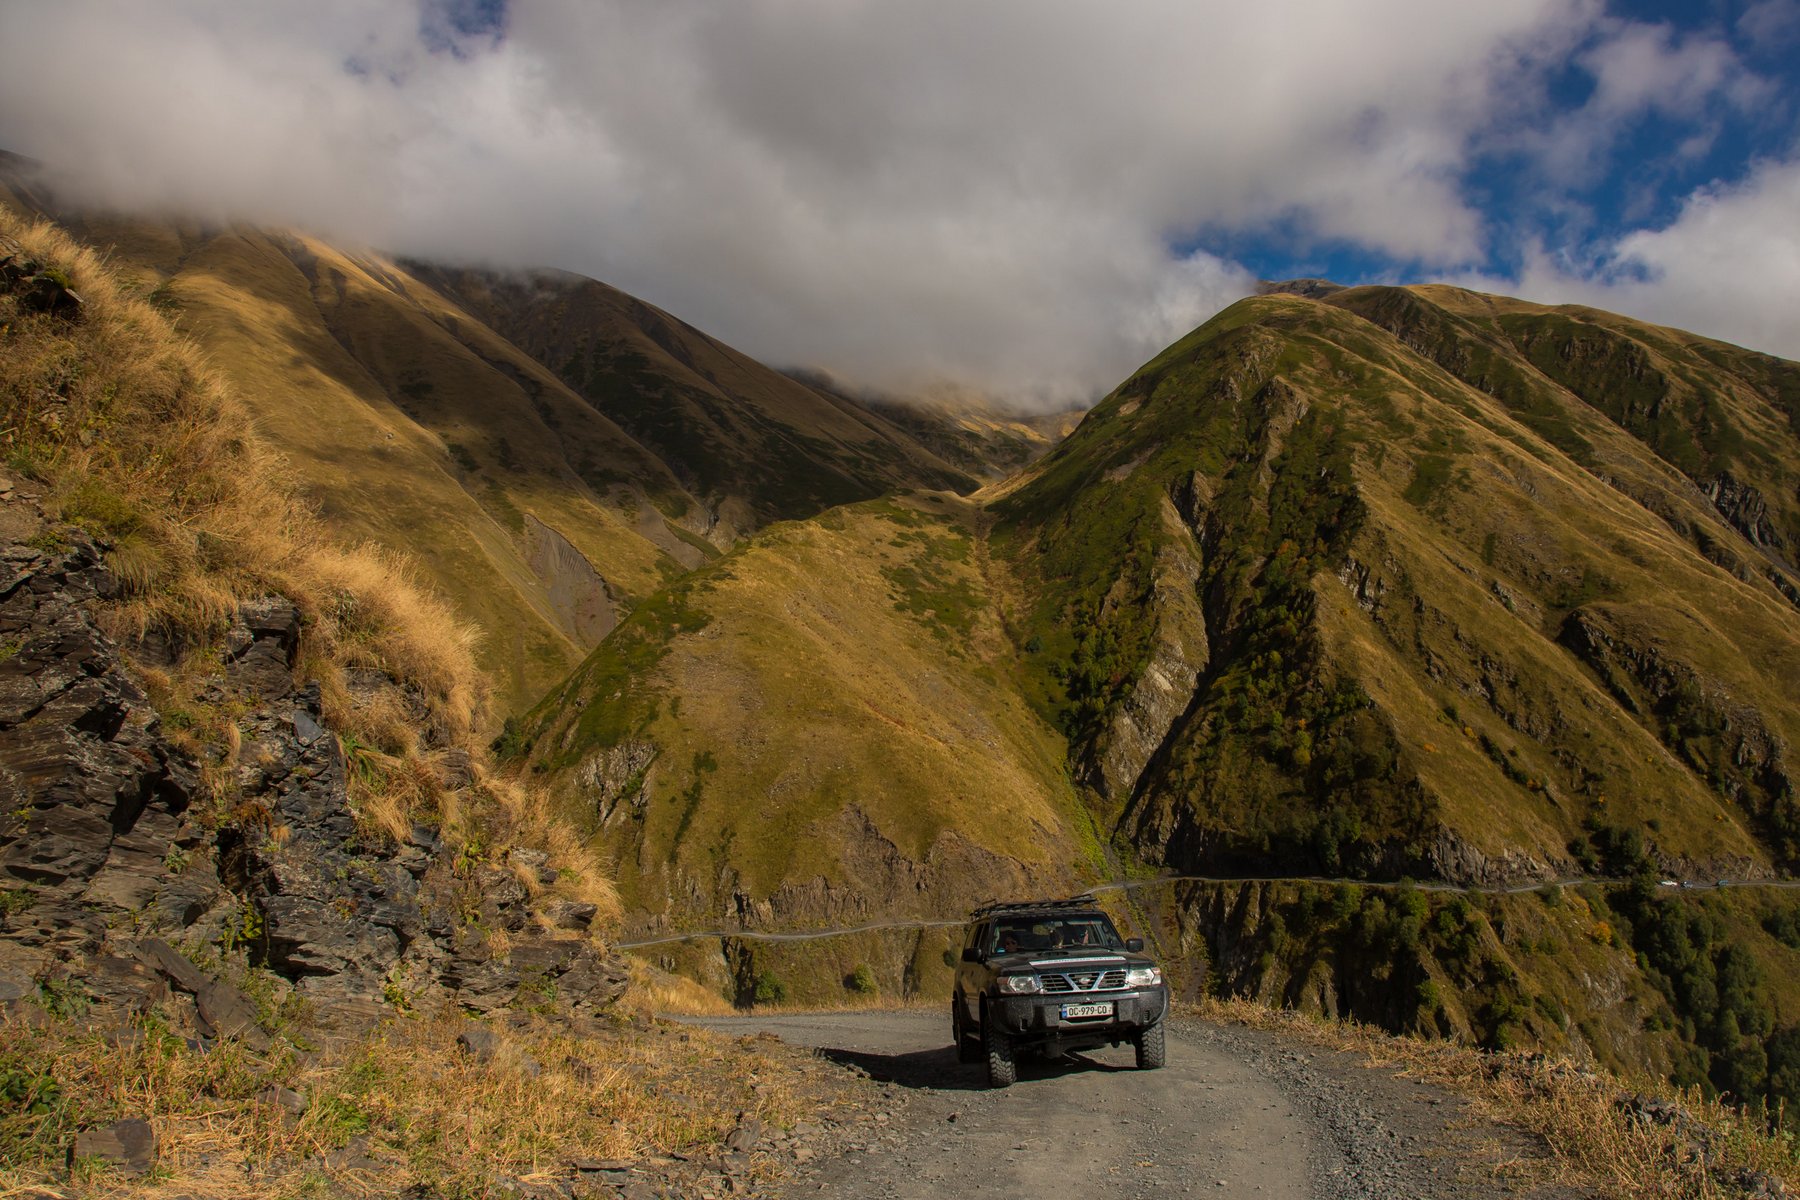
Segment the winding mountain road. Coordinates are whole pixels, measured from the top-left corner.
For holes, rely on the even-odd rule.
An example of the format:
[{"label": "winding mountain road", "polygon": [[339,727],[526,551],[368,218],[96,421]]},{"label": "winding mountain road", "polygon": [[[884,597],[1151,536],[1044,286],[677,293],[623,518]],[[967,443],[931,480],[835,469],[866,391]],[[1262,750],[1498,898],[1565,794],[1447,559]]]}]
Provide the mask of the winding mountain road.
[{"label": "winding mountain road", "polygon": [[947,1014],[903,1009],[686,1020],[734,1035],[769,1033],[818,1051],[881,1082],[888,1107],[839,1151],[808,1164],[783,1194],[869,1200],[935,1200],[948,1194],[1040,1200],[1048,1196],[1103,1200],[1193,1195],[1338,1200],[1503,1197],[1561,1200],[1574,1194],[1532,1184],[1544,1154],[1529,1136],[1480,1119],[1459,1097],[1367,1065],[1358,1057],[1285,1040],[1276,1035],[1178,1017],[1170,1022],[1169,1066],[1159,1071],[1136,1071],[1128,1047],[1025,1063],[1018,1085],[988,1091],[982,1067],[958,1064],[949,1044]]}]

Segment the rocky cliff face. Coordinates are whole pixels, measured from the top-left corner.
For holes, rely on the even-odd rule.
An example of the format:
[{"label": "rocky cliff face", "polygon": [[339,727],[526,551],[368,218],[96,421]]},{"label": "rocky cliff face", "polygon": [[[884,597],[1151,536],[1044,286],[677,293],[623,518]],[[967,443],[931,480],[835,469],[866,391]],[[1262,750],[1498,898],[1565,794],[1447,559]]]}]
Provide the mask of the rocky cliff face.
[{"label": "rocky cliff face", "polygon": [[[214,778],[168,736],[127,655],[103,630],[96,615],[117,588],[101,545],[45,521],[30,484],[4,477],[0,487],[0,891],[0,988],[14,1001],[48,981],[67,980],[97,997],[138,1009],[175,989],[197,994],[219,1012],[229,999],[189,961],[240,961],[266,969],[340,1018],[394,1003],[485,1011],[523,1001],[585,1013],[604,1008],[624,990],[624,966],[586,934],[593,906],[533,899],[555,876],[541,853],[516,848],[501,862],[447,846],[432,829],[417,826],[398,844],[359,823],[350,798],[346,752],[324,722],[318,684],[295,687],[292,666],[301,621],[292,604],[274,596],[243,606],[216,649],[221,668],[202,699],[241,712],[235,778]],[[167,642],[146,637],[133,648],[144,658],[170,657]],[[451,791],[470,781],[443,779]]]}]

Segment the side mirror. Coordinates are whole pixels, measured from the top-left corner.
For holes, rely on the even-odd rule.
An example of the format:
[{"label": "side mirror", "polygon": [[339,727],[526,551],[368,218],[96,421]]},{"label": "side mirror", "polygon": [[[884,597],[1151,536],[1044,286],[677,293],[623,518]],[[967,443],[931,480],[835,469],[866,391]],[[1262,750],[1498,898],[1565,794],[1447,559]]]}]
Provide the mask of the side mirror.
[{"label": "side mirror", "polygon": [[1143,952],[1145,944],[1141,937],[1133,937],[1126,940],[1126,949],[1130,952]]},{"label": "side mirror", "polygon": [[967,947],[962,950],[961,958],[962,962],[979,963],[983,961],[983,957],[979,949],[975,947]]}]

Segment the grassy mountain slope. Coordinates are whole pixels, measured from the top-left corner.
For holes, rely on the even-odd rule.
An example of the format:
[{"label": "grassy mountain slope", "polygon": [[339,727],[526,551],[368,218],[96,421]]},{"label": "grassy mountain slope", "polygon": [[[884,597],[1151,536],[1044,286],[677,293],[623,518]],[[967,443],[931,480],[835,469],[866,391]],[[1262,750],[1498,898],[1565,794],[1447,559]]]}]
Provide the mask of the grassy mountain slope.
[{"label": "grassy mountain slope", "polygon": [[[522,710],[559,679],[639,600],[764,523],[901,488],[974,485],[908,435],[852,400],[815,393],[639,301],[577,276],[505,277],[402,263],[283,232],[65,212],[30,181],[29,164],[4,163],[4,199],[22,211],[53,214],[138,276],[140,290],[174,315],[243,396],[257,424],[289,459],[319,510],[347,535],[404,551],[482,634],[480,661],[495,682],[499,713]],[[556,370],[587,389],[578,395]]]},{"label": "grassy mountain slope", "polygon": [[866,499],[899,488],[971,488],[974,481],[868,407],[833,393],[816,391],[753,360],[641,300],[595,281],[560,272],[513,276],[413,264],[412,269],[535,358],[661,457],[733,532],[747,532],[773,520],[806,516],[832,505]]},{"label": "grassy mountain slope", "polygon": [[635,612],[572,677],[533,712],[518,746],[613,855],[626,901],[646,928],[704,926],[729,913],[763,925],[827,925],[897,915],[929,916],[1032,886],[1068,886],[1078,870],[1093,872],[1097,845],[1063,769],[1063,744],[1018,697],[1011,645],[996,616],[981,511],[942,493],[901,502],[872,501],[771,528],[713,566],[691,575]]},{"label": "grassy mountain slope", "polygon": [[502,710],[522,707],[568,670],[634,600],[714,553],[710,546],[660,513],[693,506],[662,464],[528,358],[378,257],[348,255],[311,239],[252,230],[206,231],[156,223],[89,220],[79,231],[139,274],[143,289],[178,319],[242,395],[258,427],[286,454],[320,512],[342,532],[414,554],[425,574],[482,632],[481,661],[495,682]]},{"label": "grassy mountain slope", "polygon": [[[1788,681],[1800,676],[1795,607],[1777,584],[1782,567],[1640,437],[1513,353],[1461,332],[1438,357],[1470,359],[1466,374],[1506,397],[1473,386],[1351,310],[1385,304],[1424,309],[1454,331],[1457,318],[1422,289],[1355,289],[1319,301],[1275,294],[1240,303],[1151,362],[1097,409],[1074,436],[996,502],[996,543],[1037,585],[1019,628],[1036,653],[1039,705],[1073,736],[1082,777],[1124,812],[1125,830],[1143,854],[1175,865],[1494,878],[1567,872],[1600,830],[1642,828],[1666,865],[1752,873],[1793,862],[1795,807],[1787,753],[1800,729]],[[1764,418],[1772,403],[1736,375],[1704,393],[1771,440],[1740,472],[1795,457],[1792,433]],[[1515,305],[1517,329],[1535,312],[1554,330],[1562,314]]]}]

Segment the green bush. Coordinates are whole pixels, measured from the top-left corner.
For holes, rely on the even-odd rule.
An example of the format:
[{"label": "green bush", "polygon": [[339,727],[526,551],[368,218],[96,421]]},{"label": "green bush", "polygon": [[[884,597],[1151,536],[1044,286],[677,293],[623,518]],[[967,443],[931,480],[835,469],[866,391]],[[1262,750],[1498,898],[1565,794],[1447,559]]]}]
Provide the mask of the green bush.
[{"label": "green bush", "polygon": [[850,974],[845,977],[844,985],[848,991],[860,996],[871,996],[877,993],[878,987],[871,967],[866,963],[859,963]]},{"label": "green bush", "polygon": [[752,1001],[757,1004],[773,1004],[782,1002],[786,998],[787,990],[784,983],[770,972],[765,970],[758,973],[755,978],[752,990]]}]

